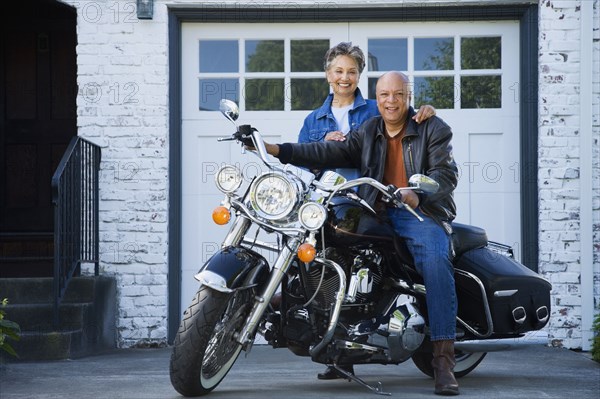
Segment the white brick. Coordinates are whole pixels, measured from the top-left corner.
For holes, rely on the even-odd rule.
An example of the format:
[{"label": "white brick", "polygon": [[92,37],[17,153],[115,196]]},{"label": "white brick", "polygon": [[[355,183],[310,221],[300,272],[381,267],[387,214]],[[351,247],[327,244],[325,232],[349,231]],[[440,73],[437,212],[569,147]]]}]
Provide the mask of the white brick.
[{"label": "white brick", "polygon": [[572,273],[564,272],[562,273],[558,273],[554,275],[551,277],[551,281],[553,284],[556,283],[562,282],[562,283],[566,282],[571,283],[580,283],[580,275],[577,273]]},{"label": "white brick", "polygon": [[560,9],[563,10],[573,9],[574,10],[577,6],[578,8],[578,2],[573,0],[552,0],[551,4],[553,9],[556,10]]}]

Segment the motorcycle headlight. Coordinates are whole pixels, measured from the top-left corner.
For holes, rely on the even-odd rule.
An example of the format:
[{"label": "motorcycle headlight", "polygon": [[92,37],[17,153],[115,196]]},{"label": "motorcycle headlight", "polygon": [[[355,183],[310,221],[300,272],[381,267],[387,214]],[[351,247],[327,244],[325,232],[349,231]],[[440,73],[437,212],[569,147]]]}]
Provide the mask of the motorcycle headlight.
[{"label": "motorcycle headlight", "polygon": [[242,182],[242,175],[238,168],[230,165],[225,165],[219,169],[215,177],[215,182],[219,190],[225,193],[231,193],[236,191],[240,186]]},{"label": "motorcycle headlight", "polygon": [[308,202],[303,205],[299,210],[298,214],[301,225],[307,229],[311,231],[315,231],[322,227],[326,219],[326,212],[325,208],[321,205],[313,202]]},{"label": "motorcycle headlight", "polygon": [[252,184],[250,190],[250,199],[253,209],[261,216],[267,219],[272,220],[283,219],[291,213],[295,206],[298,200],[298,188],[289,179],[282,175],[275,173],[269,173],[256,178]]}]

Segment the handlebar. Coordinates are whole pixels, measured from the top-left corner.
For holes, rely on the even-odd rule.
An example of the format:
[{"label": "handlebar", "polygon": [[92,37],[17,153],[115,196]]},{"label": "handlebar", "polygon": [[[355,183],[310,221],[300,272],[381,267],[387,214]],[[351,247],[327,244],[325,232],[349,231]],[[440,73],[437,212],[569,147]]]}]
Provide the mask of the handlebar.
[{"label": "handlebar", "polygon": [[386,199],[398,207],[403,207],[419,220],[421,222],[423,222],[423,218],[419,216],[411,206],[403,202],[402,199],[401,190],[406,189],[414,190],[415,188],[411,187],[397,188],[392,185],[386,186],[373,178],[364,177],[356,179],[334,186],[326,185],[316,181],[313,182],[316,188],[326,192],[330,192],[330,198],[334,196],[337,192],[365,184],[372,186],[383,194]]},{"label": "handlebar", "polygon": [[[397,188],[392,185],[386,186],[374,179],[367,177],[364,177],[346,182],[339,185],[333,186],[323,184],[316,180],[312,182],[316,188],[326,192],[330,192],[330,198],[334,196],[337,192],[355,187],[363,184],[367,184],[373,187],[382,193],[386,199],[398,207],[403,207],[419,220],[424,221],[415,211],[412,207],[402,201],[401,190],[406,189],[415,190],[414,187]],[[227,138],[219,138],[218,141],[231,141],[236,140],[241,142],[246,146],[252,145],[256,150],[258,156],[269,168],[278,169],[273,167],[268,161],[267,152],[262,136],[258,130],[249,125],[241,125],[233,135]]]}]

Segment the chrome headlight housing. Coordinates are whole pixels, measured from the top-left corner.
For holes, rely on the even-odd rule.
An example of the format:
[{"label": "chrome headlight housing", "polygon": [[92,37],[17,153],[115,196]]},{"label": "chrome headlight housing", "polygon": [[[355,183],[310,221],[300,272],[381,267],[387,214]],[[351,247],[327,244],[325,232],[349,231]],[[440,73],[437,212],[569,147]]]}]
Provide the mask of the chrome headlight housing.
[{"label": "chrome headlight housing", "polygon": [[221,167],[215,176],[215,182],[218,189],[224,193],[229,194],[235,192],[240,186],[242,184],[243,178],[241,171],[236,167],[230,165],[226,165]]},{"label": "chrome headlight housing", "polygon": [[277,172],[273,172],[264,174],[256,178],[251,185],[249,193],[249,197],[252,208],[256,211],[258,215],[268,220],[278,220],[287,218],[296,207],[299,201],[300,186],[300,182],[285,175]]},{"label": "chrome headlight housing", "polygon": [[325,221],[327,216],[326,209],[321,205],[315,202],[308,202],[301,206],[298,212],[298,218],[301,225],[305,228],[310,231],[315,231],[321,228]]}]

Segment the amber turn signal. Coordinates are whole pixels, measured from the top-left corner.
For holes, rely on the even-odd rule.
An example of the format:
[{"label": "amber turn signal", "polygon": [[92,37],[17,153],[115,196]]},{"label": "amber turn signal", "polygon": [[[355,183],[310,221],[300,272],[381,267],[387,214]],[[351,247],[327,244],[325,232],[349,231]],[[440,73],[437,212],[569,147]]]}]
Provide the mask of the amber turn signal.
[{"label": "amber turn signal", "polygon": [[221,225],[227,224],[231,218],[231,214],[227,208],[223,206],[219,206],[214,209],[212,215],[213,220],[216,224]]},{"label": "amber turn signal", "polygon": [[304,243],[298,248],[297,255],[299,259],[303,262],[307,263],[313,261],[316,255],[316,250],[314,246],[308,243]]}]

